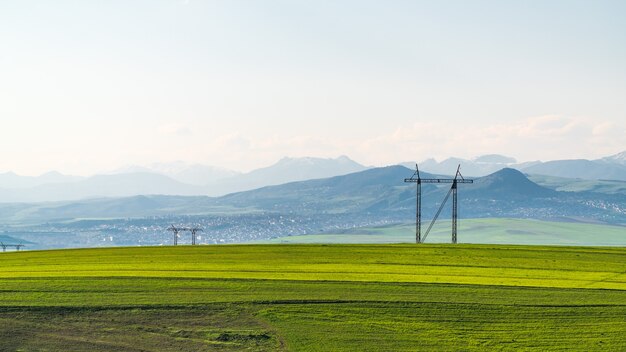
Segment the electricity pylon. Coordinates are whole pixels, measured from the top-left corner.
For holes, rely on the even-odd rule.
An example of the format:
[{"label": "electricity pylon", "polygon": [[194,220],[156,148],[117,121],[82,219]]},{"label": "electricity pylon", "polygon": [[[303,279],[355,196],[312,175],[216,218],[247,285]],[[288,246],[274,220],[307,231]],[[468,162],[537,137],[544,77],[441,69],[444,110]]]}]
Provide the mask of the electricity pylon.
[{"label": "electricity pylon", "polygon": [[[416,243],[423,243],[423,242],[430,231],[451,193],[453,197],[452,206],[452,243],[457,243],[458,202],[457,193],[458,183],[473,183],[473,180],[468,180],[464,179],[460,172],[460,164],[458,167],[454,178],[450,179],[442,178],[421,178],[420,175],[418,166],[416,163],[416,172],[409,178],[405,178],[403,182],[410,183],[416,183]],[[449,191],[432,221],[424,237],[422,239],[421,232],[421,183],[439,183],[452,184],[450,191]]]}]

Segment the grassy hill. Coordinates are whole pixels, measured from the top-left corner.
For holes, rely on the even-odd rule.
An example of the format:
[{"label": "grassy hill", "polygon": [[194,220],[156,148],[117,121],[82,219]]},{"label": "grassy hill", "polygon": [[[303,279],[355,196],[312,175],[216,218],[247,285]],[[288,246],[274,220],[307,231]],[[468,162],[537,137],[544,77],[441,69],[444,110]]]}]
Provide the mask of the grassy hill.
[{"label": "grassy hill", "polygon": [[582,351],[626,349],[626,248],[617,248],[426,244],[418,245],[256,245],[119,248],[0,253],[0,341],[6,350],[179,351],[240,351],[380,351],[522,349]]},{"label": "grassy hill", "polygon": [[539,175],[529,175],[528,178],[532,181],[542,186],[562,192],[591,192],[609,194],[617,194],[626,195],[626,181],[612,180],[590,180]]},{"label": "grassy hill", "polygon": [[626,166],[613,162],[606,162],[609,160],[593,160],[576,159],[572,160],[557,160],[534,164],[523,168],[522,171],[529,174],[545,175],[559,177],[572,177],[592,180],[597,179],[619,180],[626,181]]},{"label": "grassy hill", "polygon": [[[295,182],[231,194],[217,198],[197,196],[142,196],[83,200],[79,201],[25,204],[21,203],[0,203],[0,223],[13,226],[34,225],[86,219],[138,218],[151,216],[241,214],[256,212],[279,214],[296,214],[305,218],[333,215],[343,215],[364,216],[371,219],[399,222],[413,218],[415,203],[415,186],[403,182],[404,178],[410,177],[413,171],[401,166],[370,169],[347,175],[329,178]],[[579,187],[580,192],[559,191],[536,184],[518,171],[511,169],[503,169],[490,175],[476,179],[473,184],[464,184],[459,189],[459,200],[463,217],[517,217],[543,219],[567,218],[626,225],[626,214],[622,206],[626,201],[626,196],[616,182],[594,181],[596,185],[569,184],[571,190]],[[423,195],[422,210],[425,217],[432,217],[449,189],[449,185],[424,184],[422,188]],[[547,186],[554,188],[560,181],[541,176]],[[449,216],[449,207],[445,207],[442,217]],[[436,177],[423,172],[422,178]]]},{"label": "grassy hill", "polygon": [[[626,227],[598,224],[544,221],[528,219],[489,218],[483,219],[463,219],[459,222],[458,239],[459,243],[494,244],[574,245],[581,246],[622,246],[626,244]],[[351,229],[339,232],[274,238],[264,243],[361,243],[415,243],[415,224],[405,224]],[[427,243],[449,243],[451,238],[451,224],[449,219],[444,219],[437,222],[426,239]],[[422,231],[423,236],[430,222],[425,222]]]}]

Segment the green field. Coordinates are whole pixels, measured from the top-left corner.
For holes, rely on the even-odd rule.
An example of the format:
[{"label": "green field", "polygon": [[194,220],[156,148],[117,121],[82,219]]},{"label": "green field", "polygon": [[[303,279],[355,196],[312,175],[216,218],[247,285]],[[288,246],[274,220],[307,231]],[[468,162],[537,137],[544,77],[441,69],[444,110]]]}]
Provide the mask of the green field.
[{"label": "green field", "polygon": [[123,248],[17,252],[0,254],[0,351],[23,351],[323,351],[510,350],[615,351],[626,350],[626,248],[598,247],[550,247],[544,246],[409,244],[403,245],[248,245]]},{"label": "green field", "polygon": [[[529,219],[486,218],[482,219],[463,219],[459,221],[458,238],[458,243],[490,244],[568,245],[573,246],[626,246],[626,226],[620,226],[582,223],[545,221]],[[357,228],[337,233],[331,233],[283,237],[265,241],[267,243],[371,243],[415,243],[415,224],[410,224]],[[451,224],[449,219],[437,222],[426,239],[426,243],[449,243],[451,239]],[[423,223],[422,235],[426,232],[429,222]]]},{"label": "green field", "polygon": [[590,180],[539,175],[528,175],[528,178],[532,181],[542,186],[559,191],[570,192],[591,192],[609,194],[626,194],[626,181],[612,180]]}]

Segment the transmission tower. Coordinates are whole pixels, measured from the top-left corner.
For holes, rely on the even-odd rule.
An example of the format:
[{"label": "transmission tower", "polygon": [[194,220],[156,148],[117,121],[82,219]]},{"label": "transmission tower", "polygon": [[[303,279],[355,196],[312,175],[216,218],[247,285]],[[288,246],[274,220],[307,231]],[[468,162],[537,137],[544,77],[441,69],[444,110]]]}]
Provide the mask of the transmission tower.
[{"label": "transmission tower", "polygon": [[173,233],[173,244],[175,247],[178,243],[178,235],[179,231],[181,231],[185,229],[181,227],[177,227],[172,224],[169,228],[167,228],[168,231],[172,231]]},{"label": "transmission tower", "polygon": [[1,242],[0,243],[0,247],[2,247],[2,251],[5,252],[6,252],[7,247],[13,247],[17,250],[15,251],[21,251],[19,250],[23,247],[25,247],[25,245],[20,243],[21,244],[5,244]]},{"label": "transmission tower", "polygon": [[422,243],[421,234],[421,186],[422,180],[420,176],[418,164],[415,164],[416,170],[411,178],[405,178],[404,181],[406,183],[416,183],[416,243]]},{"label": "transmission tower", "polygon": [[196,245],[197,243],[197,232],[201,232],[204,230],[203,229],[197,226],[191,227],[177,227],[172,224],[167,230],[173,232],[173,244],[175,247],[178,243],[178,237],[179,239],[178,233],[182,231],[189,231],[191,234],[192,245]]},{"label": "transmission tower", "polygon": [[196,233],[198,232],[202,232],[204,230],[198,227],[194,227],[187,229],[191,232],[192,238],[192,245],[196,245],[197,243],[197,237]]},{"label": "transmission tower", "polygon": [[[454,178],[450,179],[442,178],[421,178],[420,175],[418,166],[416,163],[416,172],[409,178],[405,178],[403,182],[410,183],[416,183],[416,243],[423,243],[423,242],[432,228],[451,193],[453,197],[452,204],[452,243],[457,243],[458,204],[457,191],[459,183],[473,183],[473,180],[468,180],[464,179],[460,172],[460,164],[458,167]],[[432,221],[423,238],[422,239],[421,232],[421,183],[438,183],[453,184]]]}]

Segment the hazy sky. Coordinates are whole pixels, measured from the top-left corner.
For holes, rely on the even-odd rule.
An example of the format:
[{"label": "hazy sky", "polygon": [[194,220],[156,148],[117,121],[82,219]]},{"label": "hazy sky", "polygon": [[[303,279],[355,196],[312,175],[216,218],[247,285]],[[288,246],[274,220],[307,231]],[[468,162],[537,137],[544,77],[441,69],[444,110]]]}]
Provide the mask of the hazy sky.
[{"label": "hazy sky", "polygon": [[48,1],[0,0],[0,171],[35,174],[54,169],[65,173],[87,174],[114,169],[123,165],[181,160],[244,170],[267,165],[284,156],[334,157],[345,154],[362,163],[376,165],[435,157],[471,157],[488,153],[506,154],[521,160],[600,157],[626,150],[626,1],[518,1],[285,0],[159,1]]}]

